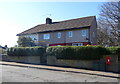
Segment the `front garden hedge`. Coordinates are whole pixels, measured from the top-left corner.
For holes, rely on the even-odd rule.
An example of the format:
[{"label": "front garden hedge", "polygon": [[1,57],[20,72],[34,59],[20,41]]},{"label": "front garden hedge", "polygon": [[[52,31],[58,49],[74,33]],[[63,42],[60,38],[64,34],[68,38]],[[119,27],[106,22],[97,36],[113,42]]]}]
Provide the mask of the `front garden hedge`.
[{"label": "front garden hedge", "polygon": [[45,52],[45,48],[41,47],[10,47],[12,48],[8,48],[7,51],[7,55],[10,56],[43,56],[43,55]]},{"label": "front garden hedge", "polygon": [[120,55],[120,46],[115,46],[117,47],[108,47],[110,54],[115,55]]},{"label": "front garden hedge", "polygon": [[109,50],[104,47],[96,46],[54,46],[52,47],[48,47],[46,51],[47,55],[50,56],[56,56],[57,59],[64,59],[79,60],[97,60],[103,57],[103,55],[106,55],[110,53]]}]

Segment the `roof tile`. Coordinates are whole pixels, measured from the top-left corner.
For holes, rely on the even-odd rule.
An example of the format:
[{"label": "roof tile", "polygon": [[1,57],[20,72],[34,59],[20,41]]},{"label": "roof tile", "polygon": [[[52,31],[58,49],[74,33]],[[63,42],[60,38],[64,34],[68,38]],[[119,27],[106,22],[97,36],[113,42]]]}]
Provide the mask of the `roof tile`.
[{"label": "roof tile", "polygon": [[62,30],[74,28],[80,28],[84,27],[91,26],[91,24],[93,20],[95,17],[96,16],[88,16],[90,17],[86,17],[74,19],[57,22],[53,22],[52,24],[41,24],[27,30],[23,32],[18,34],[18,36],[21,35],[35,33],[42,32],[51,31]]}]

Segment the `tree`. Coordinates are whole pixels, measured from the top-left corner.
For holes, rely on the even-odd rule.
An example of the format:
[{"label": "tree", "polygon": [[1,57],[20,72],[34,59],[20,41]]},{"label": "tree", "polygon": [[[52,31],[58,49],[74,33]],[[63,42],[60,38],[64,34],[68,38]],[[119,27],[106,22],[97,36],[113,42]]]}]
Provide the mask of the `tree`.
[{"label": "tree", "polygon": [[23,47],[27,47],[35,45],[34,44],[33,40],[29,37],[19,37],[17,42],[18,44],[18,46]]},{"label": "tree", "polygon": [[102,5],[101,6],[100,12],[100,16],[98,20],[98,44],[103,45],[114,46],[118,46],[120,42],[119,43],[120,32],[118,31],[119,29],[118,25],[120,22],[120,15],[119,17],[120,8],[118,2],[107,2]]}]

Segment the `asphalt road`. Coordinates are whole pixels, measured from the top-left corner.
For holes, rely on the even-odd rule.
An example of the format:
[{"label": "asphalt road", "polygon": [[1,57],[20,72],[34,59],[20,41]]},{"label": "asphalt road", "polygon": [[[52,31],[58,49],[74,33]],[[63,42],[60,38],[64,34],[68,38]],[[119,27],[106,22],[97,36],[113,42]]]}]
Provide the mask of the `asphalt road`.
[{"label": "asphalt road", "polygon": [[93,75],[89,75],[77,73],[66,72],[58,71],[47,70],[41,69],[32,68],[24,67],[11,66],[5,65],[0,65],[1,68],[0,69],[2,69],[2,82],[117,82],[119,81],[115,78],[105,77]]}]

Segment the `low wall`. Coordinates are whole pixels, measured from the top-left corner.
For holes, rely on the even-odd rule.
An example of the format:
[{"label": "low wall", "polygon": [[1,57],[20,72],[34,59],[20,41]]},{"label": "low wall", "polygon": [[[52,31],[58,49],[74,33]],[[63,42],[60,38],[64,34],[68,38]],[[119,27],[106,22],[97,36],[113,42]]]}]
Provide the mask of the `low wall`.
[{"label": "low wall", "polygon": [[47,59],[46,56],[41,56],[43,57],[37,56],[9,56],[3,55],[5,56],[0,56],[2,59],[3,60],[9,61],[20,62],[28,63],[39,64],[55,65],[60,66],[66,66],[80,68],[88,69],[97,70],[105,71],[116,72],[120,72],[120,67],[119,69],[120,65],[120,61],[118,61],[118,56],[116,55],[110,55],[111,59],[111,64],[107,65],[109,64],[106,64],[106,57],[108,56],[103,56],[105,57],[99,60],[70,60],[56,59],[56,57],[54,56],[47,56]]},{"label": "low wall", "polygon": [[40,64],[41,63],[40,58],[40,56],[9,56],[5,55],[7,56],[2,56],[2,60],[8,61],[21,62],[27,63]]},{"label": "low wall", "polygon": [[70,60],[56,59],[56,57],[54,56],[47,56],[47,64],[50,65],[65,66],[67,66],[79,68],[89,69],[96,70],[105,71],[116,72],[120,72],[120,69],[117,67],[120,67],[119,63],[120,63],[118,60],[118,56],[114,55],[109,56],[111,57],[111,64],[109,65],[106,64],[106,57],[108,56],[103,56],[105,57],[99,60]]},{"label": "low wall", "polygon": [[81,60],[66,60],[60,59],[56,59],[56,57],[52,56],[47,56],[47,63],[48,65],[52,65],[65,66],[75,67],[82,68],[90,69],[94,68],[92,67],[93,63],[93,61]]},{"label": "low wall", "polygon": [[[119,69],[120,65],[120,61],[118,60],[118,56],[116,55],[110,55],[111,59],[111,64],[107,65],[109,64],[106,64],[106,71],[116,72],[120,72],[120,67]],[[103,59],[106,60],[107,55],[106,57],[105,55]]]}]

